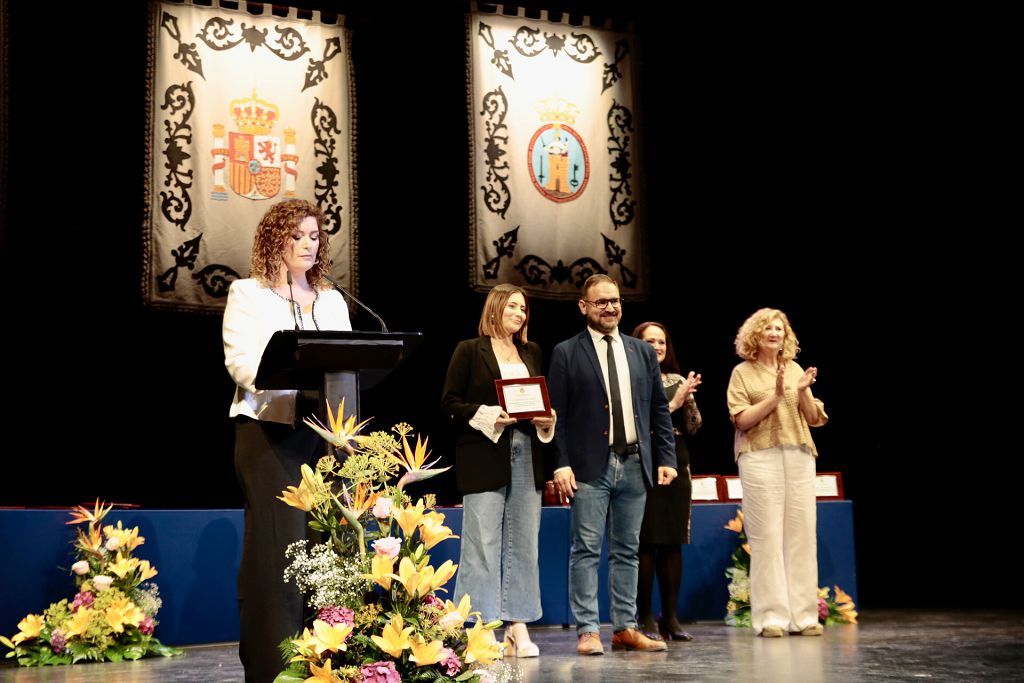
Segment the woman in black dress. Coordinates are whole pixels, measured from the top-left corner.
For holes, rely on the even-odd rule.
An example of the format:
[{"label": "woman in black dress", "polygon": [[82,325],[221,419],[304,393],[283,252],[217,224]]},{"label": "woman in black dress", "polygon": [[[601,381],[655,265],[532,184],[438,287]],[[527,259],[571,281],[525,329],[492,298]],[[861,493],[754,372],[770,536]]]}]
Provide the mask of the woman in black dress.
[{"label": "woman in black dress", "polygon": [[[689,463],[691,459],[682,433],[694,434],[701,426],[701,416],[693,396],[701,381],[701,375],[691,371],[686,377],[682,376],[669,333],[661,323],[645,322],[635,328],[631,335],[652,344],[659,361],[674,428],[679,476],[669,486],[657,486],[648,491],[645,515],[640,535],[639,567],[637,599],[637,618],[640,629],[649,637],[688,641],[693,639],[679,624],[676,608],[682,572],[682,558],[681,545],[689,542],[691,491]],[[656,621],[652,612],[653,582],[656,571],[658,580],[663,615]]]}]

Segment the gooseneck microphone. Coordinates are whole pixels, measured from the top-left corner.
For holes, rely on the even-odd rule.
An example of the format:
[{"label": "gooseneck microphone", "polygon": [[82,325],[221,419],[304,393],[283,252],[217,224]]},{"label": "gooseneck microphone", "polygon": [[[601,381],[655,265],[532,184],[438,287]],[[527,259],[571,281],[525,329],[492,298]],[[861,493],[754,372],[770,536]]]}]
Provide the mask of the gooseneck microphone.
[{"label": "gooseneck microphone", "polygon": [[351,299],[362,308],[373,316],[380,324],[383,332],[387,333],[389,331],[386,325],[380,316],[379,316],[369,307],[335,281],[329,277],[324,276],[324,279],[327,281],[344,296],[346,296]]},{"label": "gooseneck microphone", "polygon": [[289,290],[290,302],[290,306],[295,326],[294,330],[301,330],[296,313],[296,304],[293,293],[292,286],[293,280],[291,272],[286,270],[286,277]]}]

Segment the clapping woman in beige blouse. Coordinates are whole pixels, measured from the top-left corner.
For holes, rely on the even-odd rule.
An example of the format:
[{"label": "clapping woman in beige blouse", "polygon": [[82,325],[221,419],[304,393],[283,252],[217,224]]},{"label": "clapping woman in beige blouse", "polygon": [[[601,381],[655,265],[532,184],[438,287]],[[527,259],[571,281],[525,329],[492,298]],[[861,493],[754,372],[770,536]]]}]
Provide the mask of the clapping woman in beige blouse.
[{"label": "clapping woman in beige blouse", "polygon": [[744,527],[750,544],[751,562],[751,613],[754,632],[764,637],[781,637],[788,632],[808,636],[821,635],[817,607],[817,581],[815,459],[818,454],[808,427],[824,425],[828,419],[822,402],[814,397],[811,388],[819,374],[815,366],[804,370],[793,360],[799,351],[798,341],[784,312],[764,307],[749,317],[740,328],[735,340],[736,353],[745,360],[733,369],[727,392],[728,408],[736,429],[734,449],[743,490]]}]

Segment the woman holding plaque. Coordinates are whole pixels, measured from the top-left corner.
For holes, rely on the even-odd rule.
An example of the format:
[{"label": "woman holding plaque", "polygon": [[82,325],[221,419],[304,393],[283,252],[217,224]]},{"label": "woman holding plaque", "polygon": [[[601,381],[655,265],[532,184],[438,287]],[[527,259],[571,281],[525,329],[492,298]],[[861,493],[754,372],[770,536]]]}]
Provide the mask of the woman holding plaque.
[{"label": "woman holding plaque", "polygon": [[442,401],[442,413],[452,422],[456,437],[456,478],[464,506],[460,563],[455,592],[456,603],[468,593],[483,623],[498,619],[510,624],[505,630],[506,655],[533,658],[540,652],[531,640],[525,624],[542,617],[539,582],[538,547],[541,501],[544,478],[541,444],[552,441],[555,415],[535,417],[528,422],[511,417],[499,404],[495,381],[539,376],[542,366],[540,346],[528,341],[529,303],[524,290],[504,283],[489,290],[479,322],[477,338],[459,342],[448,368]]},{"label": "woman holding plaque", "polygon": [[763,637],[782,637],[788,632],[817,637],[823,632],[818,618],[817,581],[815,469],[816,449],[808,427],[824,425],[828,419],[822,402],[814,397],[810,387],[816,382],[817,368],[803,369],[793,360],[799,351],[798,341],[784,312],[775,309],[763,308],[751,315],[740,328],[735,340],[736,353],[745,360],[735,367],[730,378],[727,395],[728,408],[736,429],[734,451],[742,484],[744,525],[751,553],[750,596],[753,631]]},{"label": "woman holding plaque", "polygon": [[[697,388],[701,383],[701,375],[691,372],[684,378],[676,357],[671,337],[663,325],[656,322],[645,322],[635,328],[631,335],[653,345],[661,369],[662,381],[672,417],[679,476],[668,486],[657,486],[648,490],[644,518],[640,533],[640,540],[637,603],[637,622],[644,635],[654,639],[661,638],[688,642],[693,638],[678,621],[677,607],[682,571],[682,544],[689,544],[691,508],[690,456],[682,433],[695,434],[701,425],[702,419],[694,397]],[[655,621],[652,606],[654,573],[657,572],[662,614],[661,618]]]},{"label": "woman holding plaque", "polygon": [[303,599],[294,584],[284,584],[282,577],[286,565],[285,550],[290,543],[306,538],[306,514],[276,499],[287,486],[296,484],[302,464],[312,464],[322,452],[322,440],[311,430],[301,425],[301,418],[317,411],[315,403],[297,406],[297,391],[256,389],[254,382],[264,349],[275,331],[287,329],[351,330],[347,306],[342,296],[323,279],[329,272],[330,260],[324,214],[315,205],[303,200],[288,200],[272,206],[259,223],[254,239],[249,278],[232,281],[224,315],[222,333],[226,367],[236,386],[229,414],[235,425],[235,468],[245,503],[243,548],[238,580],[240,623],[239,655],[248,681],[272,681],[283,669],[278,644],[303,629]]}]

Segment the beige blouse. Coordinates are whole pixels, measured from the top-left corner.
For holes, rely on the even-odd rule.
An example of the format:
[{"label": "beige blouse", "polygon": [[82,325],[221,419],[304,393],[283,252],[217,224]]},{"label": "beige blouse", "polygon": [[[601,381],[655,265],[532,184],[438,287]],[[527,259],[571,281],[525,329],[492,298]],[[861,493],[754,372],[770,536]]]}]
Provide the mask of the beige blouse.
[{"label": "beige blouse", "polygon": [[[794,360],[786,364],[784,376],[784,396],[774,411],[747,431],[736,430],[734,446],[734,456],[737,460],[741,454],[783,445],[805,445],[816,458],[817,451],[810,433],[810,426],[822,426],[829,420],[822,401],[814,399],[817,410],[817,419],[809,423],[800,410],[797,384],[804,371]],[[746,361],[733,368],[727,391],[727,401],[730,417],[734,418],[739,413],[773,395],[775,391],[776,372],[757,361]]]}]

